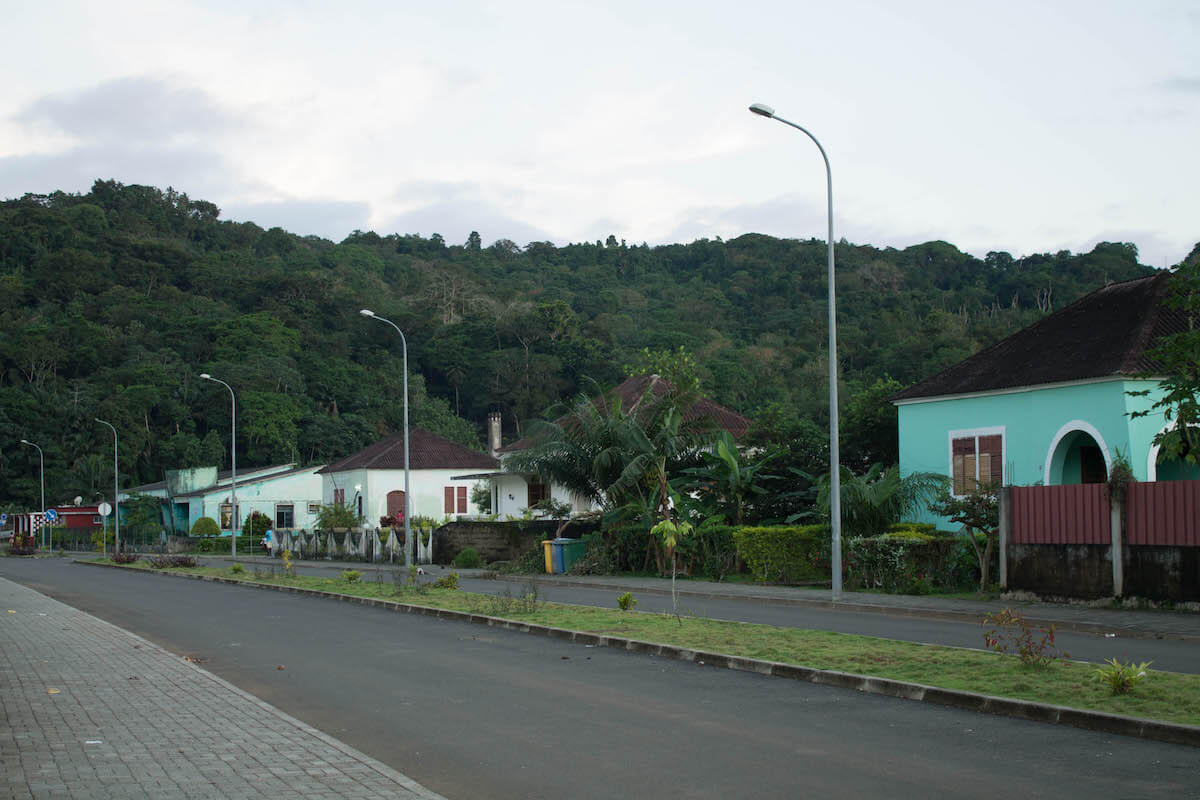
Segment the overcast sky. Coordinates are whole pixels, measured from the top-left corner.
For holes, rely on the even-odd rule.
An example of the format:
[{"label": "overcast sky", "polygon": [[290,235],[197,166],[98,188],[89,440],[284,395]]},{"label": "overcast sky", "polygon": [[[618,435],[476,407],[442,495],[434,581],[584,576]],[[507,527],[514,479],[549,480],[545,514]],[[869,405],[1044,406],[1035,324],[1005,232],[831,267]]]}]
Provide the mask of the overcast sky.
[{"label": "overcast sky", "polygon": [[5,46],[0,52],[6,90],[0,94],[0,198],[58,190],[86,192],[96,178],[175,188],[219,205],[225,217],[340,240],[353,229],[441,235],[456,244],[476,229],[485,240],[572,242],[615,236],[651,244],[755,232],[798,238],[825,237],[825,180],[820,154],[803,133],[746,111],[751,102],[764,102],[818,136],[832,161],[836,238],[896,248],[940,238],[974,254],[1085,250],[1103,240],[1134,242],[1146,264],[1173,266],[1200,240],[1200,0],[1120,2],[930,1],[553,2],[220,0],[1,1]]}]

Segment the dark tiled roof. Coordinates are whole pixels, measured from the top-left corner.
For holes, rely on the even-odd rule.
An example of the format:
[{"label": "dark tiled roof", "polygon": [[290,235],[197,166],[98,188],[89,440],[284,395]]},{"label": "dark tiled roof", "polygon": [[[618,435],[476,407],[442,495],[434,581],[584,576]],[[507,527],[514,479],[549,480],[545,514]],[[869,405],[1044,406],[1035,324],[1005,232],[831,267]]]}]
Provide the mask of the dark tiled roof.
[{"label": "dark tiled roof", "polygon": [[[463,446],[423,429],[409,427],[409,469],[481,469],[494,470],[500,467],[499,461],[488,455]],[[390,436],[371,445],[356,453],[334,462],[319,470],[318,475],[356,469],[404,469],[404,437],[402,432]]]},{"label": "dark tiled roof", "polygon": [[1153,372],[1154,365],[1146,353],[1160,336],[1187,329],[1184,312],[1166,307],[1163,302],[1172,274],[1163,272],[1156,275],[1108,285],[999,342],[890,398],[894,401],[974,393],[1013,388]]},{"label": "dark tiled roof", "polygon": [[[622,410],[626,413],[630,412],[649,390],[655,397],[660,397],[672,388],[670,383],[656,375],[646,375],[629,378],[609,392],[593,401],[596,405],[601,407],[612,399],[619,398]],[[684,415],[685,421],[708,420],[718,428],[726,430],[736,439],[742,438],[751,426],[751,420],[702,396]],[[501,454],[528,448],[533,442],[527,438],[523,438],[500,449]],[[556,424],[562,425],[570,419],[570,414],[556,420]]]}]

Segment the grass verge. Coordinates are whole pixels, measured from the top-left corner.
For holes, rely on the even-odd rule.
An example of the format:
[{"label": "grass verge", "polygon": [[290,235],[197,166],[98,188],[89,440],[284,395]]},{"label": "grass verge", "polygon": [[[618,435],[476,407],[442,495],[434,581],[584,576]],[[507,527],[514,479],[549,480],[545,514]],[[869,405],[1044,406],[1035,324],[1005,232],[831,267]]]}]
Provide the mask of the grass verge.
[{"label": "grass verge", "polygon": [[[1097,665],[1060,660],[1042,667],[1024,665],[1014,656],[845,634],[687,617],[680,621],[668,614],[633,612],[542,602],[517,589],[518,596],[497,597],[451,589],[437,589],[428,584],[397,586],[386,573],[377,573],[378,580],[349,582],[344,579],[306,576],[286,577],[275,571],[234,573],[229,567],[196,567],[170,571],[317,590],[507,618],[530,623],[823,669],[843,671],[997,696],[1189,725],[1200,725],[1200,675],[1153,671],[1129,695],[1112,696],[1096,674]],[[144,561],[131,565],[152,571]]]}]

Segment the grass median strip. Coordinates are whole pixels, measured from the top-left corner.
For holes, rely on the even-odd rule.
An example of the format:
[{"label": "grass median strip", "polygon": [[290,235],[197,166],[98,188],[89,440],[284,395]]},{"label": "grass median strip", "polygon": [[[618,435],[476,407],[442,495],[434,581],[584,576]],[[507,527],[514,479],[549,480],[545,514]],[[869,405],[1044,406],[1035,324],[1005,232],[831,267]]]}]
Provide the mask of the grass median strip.
[{"label": "grass median strip", "polygon": [[[578,606],[532,600],[517,586],[518,596],[492,596],[453,589],[407,585],[407,573],[398,581],[380,572],[381,581],[360,581],[306,576],[286,577],[275,572],[235,573],[229,568],[200,567],[169,570],[242,581],[317,590],[506,618],[516,621],[823,669],[850,672],[984,694],[1189,725],[1200,725],[1200,676],[1152,670],[1130,695],[1112,695],[1096,673],[1100,665],[1060,660],[1044,666],[1027,666],[1014,656],[846,634],[687,617]],[[143,561],[133,565],[150,569]]]}]

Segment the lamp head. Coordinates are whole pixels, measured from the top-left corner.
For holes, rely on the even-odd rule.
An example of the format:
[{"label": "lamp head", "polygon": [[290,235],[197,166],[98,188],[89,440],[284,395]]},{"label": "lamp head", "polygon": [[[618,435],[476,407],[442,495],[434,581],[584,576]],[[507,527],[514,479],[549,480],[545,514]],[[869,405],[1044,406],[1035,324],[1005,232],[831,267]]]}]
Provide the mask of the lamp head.
[{"label": "lamp head", "polygon": [[205,379],[211,380],[212,379],[210,374],[206,373],[201,373],[199,376],[200,378]]},{"label": "lamp head", "polygon": [[773,118],[775,115],[775,110],[767,105],[759,103],[756,103],[749,106],[749,110],[753,113],[769,118]]},{"label": "lamp head", "polygon": [[375,313],[368,309],[361,309],[359,313],[365,317],[374,317]]},{"label": "lamp head", "polygon": [[23,439],[19,441],[23,444],[30,445],[32,445],[32,443],[27,440]]},{"label": "lamp head", "polygon": [[362,488],[361,484],[356,484],[354,488],[356,493],[361,493]]}]

